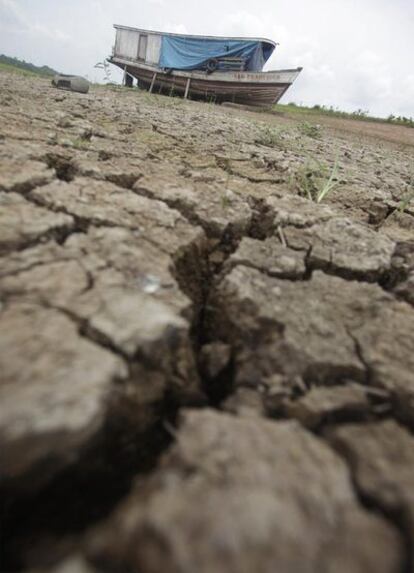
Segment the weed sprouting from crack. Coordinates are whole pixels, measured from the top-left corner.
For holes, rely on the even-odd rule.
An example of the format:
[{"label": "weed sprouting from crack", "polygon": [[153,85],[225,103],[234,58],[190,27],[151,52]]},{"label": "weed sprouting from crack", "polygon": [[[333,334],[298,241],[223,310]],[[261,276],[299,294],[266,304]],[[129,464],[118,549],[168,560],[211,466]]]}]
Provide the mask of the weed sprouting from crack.
[{"label": "weed sprouting from crack", "polygon": [[273,128],[266,125],[264,126],[258,126],[259,130],[258,136],[256,137],[255,142],[257,144],[263,145],[267,147],[284,147],[285,143],[285,130]]},{"label": "weed sprouting from crack", "polygon": [[331,169],[325,164],[315,159],[310,159],[293,174],[290,179],[290,185],[299,195],[304,197],[317,203],[321,203],[336,187],[339,183],[338,176],[338,169],[339,163],[337,154],[335,161]]},{"label": "weed sprouting from crack", "polygon": [[221,197],[221,205],[223,209],[223,210],[228,208],[230,207],[232,203],[232,199],[229,192],[226,190]]},{"label": "weed sprouting from crack", "polygon": [[404,213],[406,209],[410,206],[411,202],[414,201],[414,175],[412,175],[410,181],[407,186],[406,191],[398,205],[397,209],[400,213]]},{"label": "weed sprouting from crack", "polygon": [[89,148],[89,140],[81,137],[80,137],[71,141],[72,145],[73,148],[79,150],[88,150]]},{"label": "weed sprouting from crack", "polygon": [[298,129],[299,133],[306,136],[311,138],[316,139],[320,138],[321,134],[321,128],[319,125],[311,124],[310,123],[305,121],[300,124],[299,123]]},{"label": "weed sprouting from crack", "polygon": [[224,191],[221,197],[221,206],[223,210],[225,210],[231,206],[232,200],[232,192],[229,188],[229,184],[231,173],[230,167],[228,161],[226,162],[228,169],[226,170],[227,172],[225,187]]}]

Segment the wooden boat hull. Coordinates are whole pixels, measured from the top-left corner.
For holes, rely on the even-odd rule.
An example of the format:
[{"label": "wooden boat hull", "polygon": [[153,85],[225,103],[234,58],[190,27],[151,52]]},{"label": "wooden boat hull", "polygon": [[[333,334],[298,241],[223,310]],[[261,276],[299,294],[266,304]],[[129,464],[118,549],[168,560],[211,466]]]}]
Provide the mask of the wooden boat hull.
[{"label": "wooden boat hull", "polygon": [[225,72],[216,72],[209,74],[202,72],[189,72],[174,70],[169,73],[163,70],[134,61],[130,61],[115,57],[111,57],[109,61],[122,69],[126,73],[138,80],[138,85],[153,92],[190,97],[194,99],[204,99],[208,101],[222,102],[228,101],[240,104],[265,106],[277,103],[299,74],[301,69],[264,72],[243,72],[239,71]]}]

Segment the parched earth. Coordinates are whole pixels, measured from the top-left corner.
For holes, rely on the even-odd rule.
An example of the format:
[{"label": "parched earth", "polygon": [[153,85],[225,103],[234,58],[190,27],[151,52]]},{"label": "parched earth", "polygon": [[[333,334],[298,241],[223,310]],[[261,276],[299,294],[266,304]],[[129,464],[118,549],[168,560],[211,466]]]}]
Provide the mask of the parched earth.
[{"label": "parched earth", "polygon": [[[388,126],[388,137],[367,122],[366,132],[312,125],[278,116],[148,94],[134,90],[94,87],[87,96],[54,90],[45,80],[4,73],[0,74],[0,426],[2,519],[2,571],[52,571],[56,573],[385,573],[414,571],[414,204],[414,148],[410,129]],[[331,182],[334,188],[319,204],[312,199]]]}]

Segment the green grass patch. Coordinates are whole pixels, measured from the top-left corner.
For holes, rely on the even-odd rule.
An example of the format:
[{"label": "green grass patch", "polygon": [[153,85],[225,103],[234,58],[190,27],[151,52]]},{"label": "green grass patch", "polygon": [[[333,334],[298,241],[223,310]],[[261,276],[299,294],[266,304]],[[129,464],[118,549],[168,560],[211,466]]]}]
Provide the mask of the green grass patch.
[{"label": "green grass patch", "polygon": [[316,139],[320,138],[321,134],[321,127],[318,125],[312,124],[306,121],[299,124],[298,129],[301,134],[311,138]]},{"label": "green grass patch", "polygon": [[413,202],[414,205],[414,175],[412,175],[410,181],[407,186],[406,191],[398,205],[398,211],[402,213],[409,207],[410,207]]},{"label": "green grass patch", "polygon": [[295,117],[306,116],[324,116],[348,119],[368,121],[387,124],[402,125],[410,127],[414,127],[414,118],[410,117],[398,116],[391,115],[386,118],[381,118],[369,115],[369,112],[361,109],[359,109],[353,112],[345,112],[331,106],[317,105],[310,107],[298,105],[294,103],[287,104],[277,104],[272,107],[272,110],[276,112],[288,113]]},{"label": "green grass patch", "polygon": [[30,63],[24,61],[17,58],[9,57],[4,55],[0,55],[0,70],[11,72],[15,72],[20,73],[24,75],[35,75],[45,77],[52,77],[58,73],[53,69],[47,66],[42,66],[40,67]]},{"label": "green grass patch", "polygon": [[258,125],[258,134],[255,139],[255,143],[261,145],[268,147],[279,147],[284,145],[284,137],[285,133],[283,129],[271,127],[266,125]]},{"label": "green grass patch", "polygon": [[34,76],[39,76],[33,72],[19,68],[6,64],[0,62],[0,72],[2,71],[12,73],[33,77]]},{"label": "green grass patch", "polygon": [[321,203],[339,184],[338,175],[338,155],[332,167],[315,159],[310,159],[298,169],[290,178],[290,187],[300,195],[317,203]]}]

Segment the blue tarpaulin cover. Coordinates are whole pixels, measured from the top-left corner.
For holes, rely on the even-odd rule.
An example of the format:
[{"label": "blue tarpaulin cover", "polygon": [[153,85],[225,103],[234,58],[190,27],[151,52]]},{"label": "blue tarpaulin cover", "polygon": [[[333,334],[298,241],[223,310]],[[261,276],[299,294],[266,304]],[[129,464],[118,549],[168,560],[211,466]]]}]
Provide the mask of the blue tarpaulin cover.
[{"label": "blue tarpaulin cover", "polygon": [[272,53],[275,47],[271,44],[256,40],[239,40],[211,38],[199,38],[171,35],[162,36],[161,52],[159,64],[160,68],[168,68],[182,70],[196,70],[205,69],[209,60],[220,60],[220,58],[240,58],[245,61],[245,69],[251,71],[261,71],[265,63]]}]

